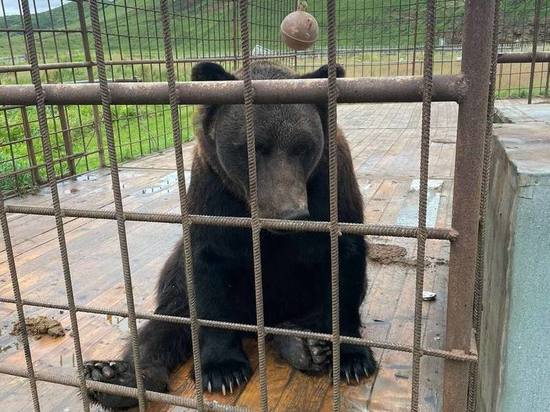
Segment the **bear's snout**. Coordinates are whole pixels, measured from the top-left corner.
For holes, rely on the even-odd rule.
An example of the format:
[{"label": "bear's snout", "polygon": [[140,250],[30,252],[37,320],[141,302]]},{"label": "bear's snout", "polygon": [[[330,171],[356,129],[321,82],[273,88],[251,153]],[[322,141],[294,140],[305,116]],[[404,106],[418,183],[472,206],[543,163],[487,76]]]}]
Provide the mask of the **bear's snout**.
[{"label": "bear's snout", "polygon": [[280,218],[286,220],[306,220],[309,218],[310,214],[308,209],[299,209],[295,210],[289,210],[285,211],[282,213]]}]

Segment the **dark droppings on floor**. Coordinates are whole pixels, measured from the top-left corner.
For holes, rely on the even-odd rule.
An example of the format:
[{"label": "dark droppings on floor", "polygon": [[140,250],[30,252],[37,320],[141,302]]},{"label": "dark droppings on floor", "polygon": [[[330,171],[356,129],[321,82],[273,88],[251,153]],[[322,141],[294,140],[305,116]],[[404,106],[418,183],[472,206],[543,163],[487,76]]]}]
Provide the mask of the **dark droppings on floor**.
[{"label": "dark droppings on floor", "polygon": [[[60,337],[65,335],[65,331],[63,327],[60,322],[52,318],[45,316],[37,316],[35,317],[30,317],[25,319],[26,328],[29,335],[37,336],[48,335],[54,337]],[[21,332],[21,326],[20,322],[15,322],[13,328],[10,334],[20,336]]]},{"label": "dark droppings on floor", "polygon": [[[368,259],[383,265],[395,264],[409,266],[416,266],[417,261],[415,257],[407,257],[407,249],[401,246],[388,244],[372,243],[368,243]],[[445,259],[427,256],[424,262],[426,266],[435,266],[444,265],[449,262]]]}]

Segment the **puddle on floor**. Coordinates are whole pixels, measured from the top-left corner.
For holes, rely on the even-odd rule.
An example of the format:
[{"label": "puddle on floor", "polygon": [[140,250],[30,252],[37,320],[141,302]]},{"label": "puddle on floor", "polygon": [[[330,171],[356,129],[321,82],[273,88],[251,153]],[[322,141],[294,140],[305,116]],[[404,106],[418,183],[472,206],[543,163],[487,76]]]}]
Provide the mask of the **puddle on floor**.
[{"label": "puddle on floor", "polygon": [[76,180],[81,182],[90,181],[96,181],[97,179],[97,175],[95,174],[85,174],[87,175],[78,176],[76,179]]},{"label": "puddle on floor", "polygon": [[[164,191],[167,193],[178,190],[178,185],[177,172],[173,172],[166,175],[153,184],[147,187],[139,189],[140,190],[133,195],[140,196],[144,196],[150,195]],[[186,187],[190,187],[189,186],[191,179],[191,171],[185,169],[185,179]]]}]

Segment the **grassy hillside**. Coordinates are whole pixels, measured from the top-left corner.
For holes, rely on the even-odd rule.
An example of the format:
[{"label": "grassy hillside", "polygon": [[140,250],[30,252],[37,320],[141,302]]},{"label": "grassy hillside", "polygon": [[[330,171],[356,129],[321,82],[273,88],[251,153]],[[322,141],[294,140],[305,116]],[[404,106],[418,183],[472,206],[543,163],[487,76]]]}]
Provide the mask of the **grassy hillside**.
[{"label": "grassy hillside", "polygon": [[[414,31],[417,26],[419,43],[423,41],[425,0],[419,2],[418,15],[415,1],[389,0],[339,0],[337,4],[338,10],[337,14],[339,46],[345,48],[409,48],[414,44]],[[180,56],[233,55],[233,2],[225,0],[175,0],[172,4],[174,18],[172,22],[176,51]],[[105,47],[113,58],[141,55],[152,57],[158,54],[163,42],[160,38],[162,31],[158,0],[116,0],[99,3]],[[277,50],[283,48],[279,40],[278,26],[286,14],[292,10],[294,1],[257,0],[251,1],[250,12],[251,43]],[[528,41],[532,28],[532,19],[535,0],[504,0],[503,5],[503,41],[510,42],[516,40]],[[443,39],[447,45],[460,43],[463,17],[463,0],[439,0],[437,4],[437,39]],[[61,34],[42,33],[37,37],[46,61],[69,60],[69,49],[74,56],[82,52],[82,41],[78,34],[65,35]],[[33,16],[34,27],[44,29],[79,29],[79,23],[76,3],[68,2],[63,6]],[[326,27],[326,0],[309,0],[309,11],[317,17],[322,29]],[[15,56],[24,56],[25,50],[22,34],[11,34],[9,38]],[[15,29],[23,27],[20,16],[12,15],[0,19],[0,26]],[[5,61],[9,49],[8,36],[4,34],[0,36],[0,57]],[[321,30],[322,36],[317,46],[322,47],[326,45],[326,30]],[[88,26],[90,26],[88,3],[84,3]],[[543,30],[550,30],[549,25],[542,25]]]}]

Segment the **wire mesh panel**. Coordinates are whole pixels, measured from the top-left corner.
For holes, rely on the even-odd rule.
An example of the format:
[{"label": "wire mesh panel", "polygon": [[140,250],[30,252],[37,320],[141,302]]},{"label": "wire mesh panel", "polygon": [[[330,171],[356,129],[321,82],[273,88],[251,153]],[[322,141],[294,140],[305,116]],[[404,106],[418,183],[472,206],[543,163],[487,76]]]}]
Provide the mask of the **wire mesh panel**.
[{"label": "wire mesh panel", "polygon": [[503,2],[500,12],[501,16],[499,48],[499,53],[505,54],[510,53],[524,53],[528,55],[522,63],[500,63],[497,75],[496,89],[498,98],[507,97],[528,97],[530,93],[539,96],[548,96],[548,76],[550,63],[548,58],[532,62],[531,53],[544,52],[549,51],[550,25],[549,18],[550,6],[547,2],[539,0],[523,2]]},{"label": "wire mesh panel", "polygon": [[[469,2],[451,1],[310,1],[309,10],[319,18],[322,36],[314,48],[305,52],[288,51],[279,38],[278,27],[283,17],[295,8],[295,2],[226,1],[208,2],[151,2],[144,0],[69,2],[39,12],[37,4],[22,0],[16,18],[5,13],[5,0],[1,0],[4,12],[2,34],[10,51],[6,66],[1,66],[3,115],[2,166],[9,172],[3,175],[0,218],[14,298],[0,296],[0,303],[15,304],[19,321],[25,323],[24,306],[69,310],[74,342],[76,376],[63,375],[43,368],[35,371],[27,333],[22,333],[26,370],[0,363],[0,372],[29,379],[34,410],[41,410],[37,380],[73,386],[80,391],[83,410],[89,410],[88,390],[137,398],[140,411],[145,409],[147,400],[203,410],[240,410],[236,407],[205,401],[201,370],[201,329],[211,328],[252,332],[257,339],[259,410],[270,410],[266,339],[271,334],[329,341],[332,349],[332,410],[342,410],[340,362],[342,343],[412,353],[411,411],[420,409],[421,357],[428,356],[445,359],[444,410],[452,411],[475,407],[475,356],[470,345],[474,309],[480,304],[474,298],[481,274],[476,259],[479,213],[483,211],[489,163],[492,101],[504,69],[497,73],[497,40],[493,29],[495,1]],[[418,222],[414,227],[339,222],[338,181],[337,102],[422,101]],[[261,218],[259,213],[254,104],[326,103],[329,211],[328,221],[300,221]],[[341,261],[339,239],[344,234],[393,236],[417,239],[416,248],[413,341],[407,344],[348,336],[341,332]],[[243,104],[250,214],[244,217],[190,214],[182,143],[191,137],[192,104]],[[269,326],[265,323],[261,231],[267,229],[298,232],[324,232],[330,242],[330,331],[320,333]],[[255,323],[250,324],[199,318],[195,291],[191,228],[203,225],[245,228],[251,233]],[[135,306],[128,225],[133,221],[181,224],[183,235],[183,261],[190,316],[142,313]],[[126,310],[76,304],[64,220],[71,217],[115,221],[121,264]],[[8,213],[54,216],[67,303],[27,300],[21,294],[8,220]],[[138,319],[190,326],[195,381],[193,398],[174,396],[150,390],[143,372]],[[78,313],[113,315],[127,317],[135,384],[133,388],[87,380],[79,334]],[[432,101],[455,101],[460,104],[453,202],[453,228],[427,228],[427,207]],[[174,146],[180,213],[126,212],[120,178],[120,162]],[[446,350],[427,347],[422,342],[422,297],[427,239],[447,240],[451,246]],[[57,179],[74,175],[109,164],[113,205],[111,210],[69,208],[61,206]],[[272,59],[303,72],[328,61],[327,79],[253,80],[250,66],[254,59]],[[187,84],[194,63],[204,60],[219,61],[229,70],[241,69],[242,80]],[[12,191],[48,183],[51,206],[4,204],[4,196]],[[532,12],[536,22],[535,37],[543,39],[538,51],[545,51],[547,7],[538,2]],[[544,66],[531,65],[530,89],[542,88]],[[337,79],[337,61],[346,64],[353,79]],[[506,30],[511,14],[507,14],[501,26]],[[364,76],[393,76],[386,79],[372,79]],[[524,9],[522,21],[532,13]],[[398,78],[410,74],[422,77]]]},{"label": "wire mesh panel", "polygon": [[[367,1],[347,0],[336,3],[338,61],[345,65],[349,76],[388,76],[419,75],[423,72],[426,2],[413,0]],[[165,80],[161,14],[158,5],[148,0],[116,0],[97,3],[105,53],[106,74],[110,82],[149,82]],[[85,2],[63,0],[58,3],[30,2],[30,8],[41,78],[46,83],[79,83],[97,80],[97,63],[93,58],[93,45],[89,10]],[[242,66],[240,15],[236,0],[173,3],[170,8],[176,78],[179,82],[189,80],[192,65],[199,60],[218,61],[231,70]],[[497,97],[547,96],[550,72],[548,59],[549,5],[541,0],[523,2],[505,1],[501,10],[502,20],[499,53],[507,55],[525,53],[523,60],[514,62],[504,60],[499,64]],[[56,138],[52,145],[57,179],[69,177],[106,165],[105,139],[97,106],[71,105],[66,107],[47,106],[51,134]],[[3,106],[0,124],[0,171],[5,193],[23,193],[46,182],[45,162],[39,138],[37,118],[33,108]],[[295,1],[273,2],[251,2],[249,15],[250,59],[270,59],[304,72],[317,67],[328,58],[326,2],[319,0],[309,1],[308,9],[319,18],[321,37],[312,49],[298,52],[288,49],[281,41],[278,30],[281,20],[296,6]],[[113,106],[113,124],[118,157],[121,161],[133,159],[174,146],[168,105],[124,105]],[[30,67],[24,39],[22,14],[18,3],[12,0],[2,0],[0,23],[0,84],[29,84]],[[459,74],[461,65],[464,1],[440,0],[435,3],[434,52],[434,74]],[[182,140],[192,139],[192,106],[181,105],[180,110]],[[531,59],[534,44],[540,58],[536,62]],[[58,113],[66,113],[65,120]]]}]

